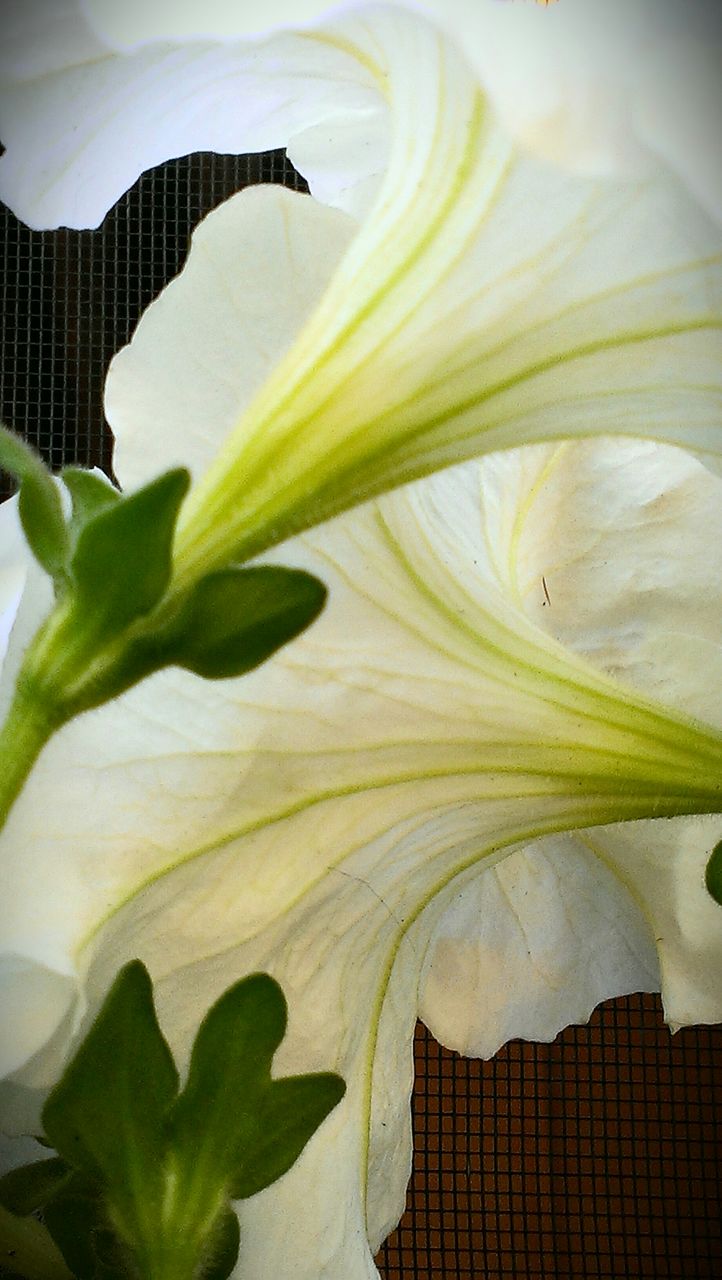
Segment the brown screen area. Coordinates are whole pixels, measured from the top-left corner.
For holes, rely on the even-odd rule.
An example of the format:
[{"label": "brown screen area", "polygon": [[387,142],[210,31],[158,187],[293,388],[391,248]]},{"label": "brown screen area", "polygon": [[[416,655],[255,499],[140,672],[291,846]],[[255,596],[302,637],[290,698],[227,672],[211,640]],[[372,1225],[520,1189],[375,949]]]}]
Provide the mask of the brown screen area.
[{"label": "brown screen area", "polygon": [[[694,1029],[669,1037],[655,997],[634,996],[601,1006],[587,1027],[567,1029],[552,1045],[509,1044],[490,1062],[467,1061],[439,1047],[421,1026],[416,1041],[417,1083],[414,1098],[415,1168],[403,1221],[378,1255],[378,1265],[385,1280],[502,1280],[569,1280],[648,1277],[717,1280],[722,1276],[720,1141],[722,1134],[722,1029]],[[3,421],[26,434],[56,468],[68,460],[110,468],[111,442],[102,417],[102,380],[112,354],[127,341],[142,310],[182,265],[192,228],[202,215],[249,182],[277,181],[303,190],[303,184],[280,152],[255,158],[192,156],[145,175],[110,214],[97,232],[32,233],[3,210],[0,223],[1,389]]]}]

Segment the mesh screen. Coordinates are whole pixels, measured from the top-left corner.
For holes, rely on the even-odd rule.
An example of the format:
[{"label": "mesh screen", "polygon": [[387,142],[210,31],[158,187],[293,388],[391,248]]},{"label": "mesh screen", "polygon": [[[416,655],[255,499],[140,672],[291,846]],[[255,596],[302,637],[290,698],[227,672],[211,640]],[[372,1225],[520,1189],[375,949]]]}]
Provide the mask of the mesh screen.
[{"label": "mesh screen", "polygon": [[[469,1277],[564,1280],[568,1278],[683,1277],[687,1280],[718,1280],[722,1275],[721,1198],[719,1140],[722,1133],[722,1088],[718,1069],[722,1029],[694,1029],[669,1037],[654,998],[638,996],[604,1005],[585,1028],[570,1028],[549,1047],[511,1043],[489,1063],[467,1061],[439,1047],[421,1026],[416,1041],[417,1082],[414,1096],[415,1168],[404,1219],[377,1257],[385,1280],[458,1280]],[[3,211],[0,293],[2,316],[0,391],[2,420],[29,436],[55,468],[68,461],[111,467],[111,443],[102,415],[102,382],[111,355],[127,341],[142,310],[181,266],[195,222],[234,191],[252,182],[280,181],[302,190],[304,185],[280,152],[255,158],[193,155],[145,175],[94,232],[32,233]]]}]

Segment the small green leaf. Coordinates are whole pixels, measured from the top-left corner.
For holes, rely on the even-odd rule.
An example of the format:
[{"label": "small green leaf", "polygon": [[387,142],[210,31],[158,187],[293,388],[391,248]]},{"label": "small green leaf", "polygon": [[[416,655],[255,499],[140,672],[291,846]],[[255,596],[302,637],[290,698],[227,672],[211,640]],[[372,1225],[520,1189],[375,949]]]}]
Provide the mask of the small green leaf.
[{"label": "small green leaf", "polygon": [[183,468],[167,473],[135,493],[108,506],[81,529],[71,563],[76,607],[92,616],[96,633],[114,635],[136,618],[150,611],[162,597],[170,580],[172,543],[178,512],[189,485],[189,474]]},{"label": "small green leaf", "polygon": [[33,1213],[42,1208],[54,1194],[68,1182],[71,1176],[71,1171],[66,1163],[60,1158],[51,1158],[11,1170],[0,1179],[0,1203],[11,1212],[19,1216],[25,1216]]},{"label": "small green leaf", "polygon": [[276,650],[299,634],[319,615],[326,598],[326,591],[322,583],[305,572],[278,567],[260,567],[222,571],[209,575],[200,581],[189,595],[174,630],[175,640],[171,650],[173,662],[209,679],[225,678],[242,674],[265,662]]},{"label": "small green leaf", "polygon": [[175,665],[183,667],[204,678],[215,679],[241,675],[265,661],[312,622],[322,607],[327,594],[323,584],[308,573],[275,567],[232,569],[209,575],[193,587],[165,628],[149,635],[135,637],[126,647],[122,660],[116,664],[112,694],[104,689],[105,696],[113,696],[164,667]]},{"label": "small green leaf", "polygon": [[345,1084],[340,1077],[332,1073],[317,1073],[273,1081],[260,1099],[251,1132],[245,1134],[245,1145],[237,1151],[230,1193],[232,1199],[248,1198],[272,1184],[291,1168],[316,1130],[344,1096]]},{"label": "small green leaf", "polygon": [[130,1254],[113,1231],[102,1201],[82,1177],[75,1177],[68,1186],[49,1203],[44,1212],[44,1224],[76,1280],[130,1280],[137,1275]]},{"label": "small green leaf", "polygon": [[169,1121],[169,1130],[173,1146],[198,1168],[208,1160],[210,1179],[223,1183],[235,1160],[237,1141],[236,1127],[247,1125],[245,1101],[254,1108],[260,1093],[269,1086],[272,1058],[284,1036],[287,1018],[286,1003],[280,987],[269,975],[258,973],[237,982],[212,1006],[201,1025],[194,1043],[186,1086],[174,1106]]},{"label": "small green leaf", "polygon": [[121,494],[109,481],[94,472],[73,467],[64,469],[61,473],[61,478],[71,496],[72,502],[72,527],[76,533],[91,519],[102,511],[117,504],[121,499]]},{"label": "small green leaf", "polygon": [[19,514],[28,543],[36,559],[57,584],[64,583],[70,544],[59,493],[50,473],[40,458],[20,437],[0,425],[0,466],[15,476],[20,481]]},{"label": "small green leaf", "polygon": [[214,1226],[212,1234],[207,1245],[201,1273],[204,1280],[226,1280],[231,1274],[237,1261],[240,1243],[240,1229],[237,1215],[232,1209],[228,1208],[221,1213]]},{"label": "small green leaf", "polygon": [[152,1222],[159,1212],[162,1196],[165,1116],[177,1093],[178,1077],[174,1062],[156,1021],[150,978],[142,964],[136,961],[126,966],[118,976],[98,1016],[58,1085],[52,1091],[43,1110],[44,1129],[56,1149],[67,1162],[107,1189],[114,1209],[131,1233],[139,1222]]},{"label": "small green leaf", "polygon": [[720,841],[713,850],[708,861],[706,869],[705,880],[707,890],[716,903],[722,906],[722,841]]},{"label": "small green leaf", "polygon": [[337,1075],[322,1074],[271,1081],[271,1058],[283,1038],[286,1024],[286,1004],[280,987],[269,975],[256,974],[236,984],[213,1006],[200,1028],[193,1050],[188,1081],[170,1116],[169,1131],[176,1151],[189,1205],[198,1202],[215,1186],[234,1197],[251,1195],[269,1185],[289,1169],[324,1118],[342,1097],[346,1087]]},{"label": "small green leaf", "polygon": [[271,1079],[272,1059],[285,1033],[287,1014],[283,992],[270,976],[258,973],[235,984],[213,1006],[202,1023],[193,1048],[186,1087],[178,1098],[178,1075],[155,1017],[150,977],[137,960],[122,969],[87,1036],[45,1104],[43,1118],[46,1134],[61,1155],[10,1175],[1,1184],[15,1212],[29,1214],[42,1207],[48,1232],[77,1280],[227,1280],[234,1270],[239,1250],[239,1226],[228,1197],[248,1197],[268,1186],[290,1168],[315,1130],[345,1093],[344,1083],[333,1073]]}]

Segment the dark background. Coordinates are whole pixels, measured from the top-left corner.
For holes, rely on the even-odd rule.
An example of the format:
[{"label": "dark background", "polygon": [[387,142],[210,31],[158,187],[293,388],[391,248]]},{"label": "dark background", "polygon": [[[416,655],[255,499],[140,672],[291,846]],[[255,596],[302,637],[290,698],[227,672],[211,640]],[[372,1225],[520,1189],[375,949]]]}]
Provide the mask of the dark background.
[{"label": "dark background", "polygon": [[[420,1025],[417,1032],[417,1082],[414,1099],[415,1169],[403,1221],[382,1250],[377,1261],[385,1280],[502,1280],[575,1280],[647,1277],[722,1280],[720,1141],[722,1134],[722,1029],[691,1029],[669,1037],[656,997],[635,996],[603,1005],[584,1028],[569,1028],[551,1045],[510,1044],[489,1063],[465,1060],[439,1047]],[[274,181],[305,189],[281,152],[258,157],[192,156],[145,174],[95,232],[30,233],[0,206],[0,415],[5,423],[26,434],[55,468],[69,461],[111,468],[111,440],[101,412],[104,374],[112,354],[127,341],[142,310],[182,265],[192,228],[203,214],[248,183]]]}]

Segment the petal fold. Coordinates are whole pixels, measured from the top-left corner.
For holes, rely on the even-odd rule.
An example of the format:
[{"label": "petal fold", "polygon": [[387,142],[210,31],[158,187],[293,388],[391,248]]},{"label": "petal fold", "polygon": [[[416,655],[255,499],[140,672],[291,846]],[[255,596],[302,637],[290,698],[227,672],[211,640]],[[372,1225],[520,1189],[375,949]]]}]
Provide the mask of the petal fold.
[{"label": "petal fold", "polygon": [[250,189],[225,203],[196,228],[186,268],[145,312],[128,347],[114,358],[106,381],[104,410],[115,431],[114,469],[126,487],[136,488],[171,466],[188,466],[195,480],[205,473],[218,449],[272,368],[288,351],[321,296],[357,227],[352,219],[283,188],[269,185]]},{"label": "petal fold", "polygon": [[[283,32],[258,43],[183,45],[159,44],[120,54],[101,46],[83,58],[81,44],[72,64],[39,76],[7,78],[0,89],[0,130],[7,150],[0,165],[0,196],[26,224],[36,229],[98,226],[107,212],[144,170],[194,151],[243,153],[284,147],[296,134],[331,120],[346,129],[355,121],[374,121],[384,103],[366,69],[343,51],[307,36]],[[30,31],[26,47],[15,52],[30,65],[45,59],[44,42],[38,52]],[[339,181],[341,188],[356,180],[354,174]],[[362,155],[369,151],[362,129]]]}]

